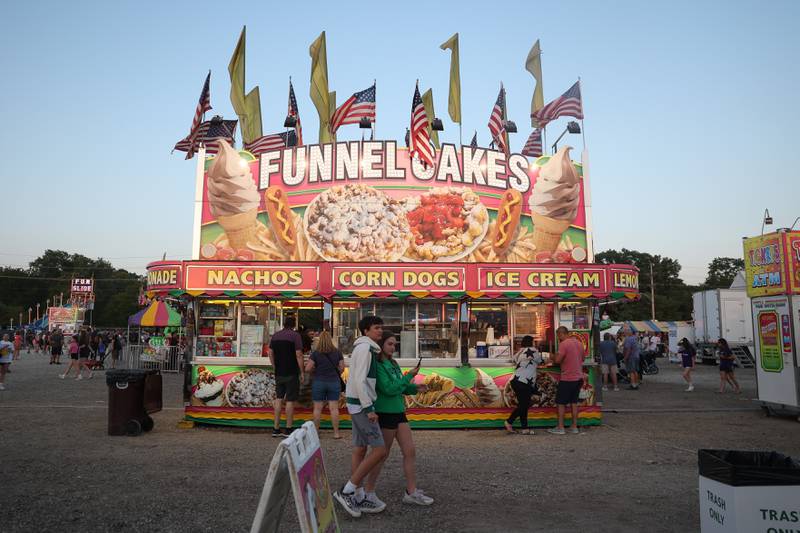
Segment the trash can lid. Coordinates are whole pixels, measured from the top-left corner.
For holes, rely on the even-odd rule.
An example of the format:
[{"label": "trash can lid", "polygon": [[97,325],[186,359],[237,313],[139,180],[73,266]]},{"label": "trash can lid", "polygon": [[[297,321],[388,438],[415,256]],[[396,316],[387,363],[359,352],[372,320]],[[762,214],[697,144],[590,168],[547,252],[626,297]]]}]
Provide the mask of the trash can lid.
[{"label": "trash can lid", "polygon": [[144,381],[148,371],[139,369],[110,369],[106,371],[106,383],[110,386],[116,383],[126,383]]},{"label": "trash can lid", "polygon": [[746,451],[711,449],[699,449],[698,454],[698,463],[700,475],[731,486],[773,486],[800,485],[800,463],[789,456],[773,451]]}]

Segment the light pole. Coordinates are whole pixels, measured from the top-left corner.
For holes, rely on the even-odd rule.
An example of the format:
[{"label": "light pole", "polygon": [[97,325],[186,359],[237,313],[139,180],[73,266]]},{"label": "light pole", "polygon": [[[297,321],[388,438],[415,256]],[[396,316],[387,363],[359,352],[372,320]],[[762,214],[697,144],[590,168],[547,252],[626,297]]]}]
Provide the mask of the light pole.
[{"label": "light pole", "polygon": [[37,321],[39,320],[40,316],[40,311],[39,313],[40,307],[40,303],[37,303],[36,306],[36,317]]},{"label": "light pole", "polygon": [[11,318],[10,321],[10,329],[14,330],[13,329],[13,318]]},{"label": "light pole", "polygon": [[765,225],[772,225],[773,223],[773,219],[770,215],[768,209],[765,209],[764,215],[763,217],[761,233],[763,236],[764,232],[764,229]]},{"label": "light pole", "polygon": [[577,134],[581,133],[581,129],[579,124],[575,121],[569,121],[565,129],[561,134],[555,141],[552,146],[553,154],[557,153],[557,144],[566,133]]},{"label": "light pole", "polygon": [[30,323],[31,322],[32,308],[29,307],[28,312],[28,323]]}]

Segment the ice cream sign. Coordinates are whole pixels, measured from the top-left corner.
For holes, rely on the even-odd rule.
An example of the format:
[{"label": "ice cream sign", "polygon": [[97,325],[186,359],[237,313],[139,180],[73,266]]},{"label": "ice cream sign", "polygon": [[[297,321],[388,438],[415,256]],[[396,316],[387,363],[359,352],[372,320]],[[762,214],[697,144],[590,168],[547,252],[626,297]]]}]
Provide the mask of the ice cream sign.
[{"label": "ice cream sign", "polygon": [[570,160],[570,147],[562,147],[557,154],[529,161],[525,156],[481,148],[441,146],[434,166],[424,166],[393,142],[367,141],[302,146],[267,152],[257,159],[222,142],[219,154],[208,166],[204,183],[199,256],[201,260],[451,263],[585,263],[587,246],[582,167]]},{"label": "ice cream sign", "polygon": [[555,267],[551,268],[541,267],[478,267],[478,274],[479,290],[489,292],[518,290],[524,292],[587,292],[592,293],[605,292],[608,286],[605,269],[589,268],[576,265],[574,268]]}]

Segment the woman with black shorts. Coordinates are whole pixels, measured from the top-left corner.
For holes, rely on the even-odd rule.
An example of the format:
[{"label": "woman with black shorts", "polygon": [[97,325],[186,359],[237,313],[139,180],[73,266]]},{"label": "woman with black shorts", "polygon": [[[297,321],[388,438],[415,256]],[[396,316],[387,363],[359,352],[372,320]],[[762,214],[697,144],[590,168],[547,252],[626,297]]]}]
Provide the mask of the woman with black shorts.
[{"label": "woman with black shorts", "polygon": [[[374,404],[386,449],[386,458],[389,454],[393,443],[396,439],[403,455],[403,469],[406,480],[406,490],[402,498],[403,503],[429,506],[435,501],[416,486],[415,458],[416,453],[411,431],[405,412],[404,395],[411,395],[428,391],[425,384],[416,385],[412,383],[419,370],[418,366],[403,374],[398,364],[393,358],[397,344],[397,338],[391,333],[384,333],[381,343],[381,351],[378,357],[376,389],[377,397]],[[365,486],[367,497],[382,507],[381,503],[375,494],[375,484],[381,469],[386,459],[385,459],[369,473]]]},{"label": "woman with black shorts", "polygon": [[725,338],[719,338],[717,345],[719,356],[720,385],[718,393],[724,393],[726,383],[732,386],[736,394],[740,394],[740,387],[734,376],[734,367],[735,357]]}]

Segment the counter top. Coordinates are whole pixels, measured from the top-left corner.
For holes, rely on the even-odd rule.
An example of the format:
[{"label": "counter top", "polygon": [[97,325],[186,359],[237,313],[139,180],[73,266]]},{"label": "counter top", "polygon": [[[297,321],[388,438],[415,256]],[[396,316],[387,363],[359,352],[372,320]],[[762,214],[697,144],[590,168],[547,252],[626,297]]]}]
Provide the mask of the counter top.
[{"label": "counter top", "polygon": [[[268,357],[195,357],[191,363],[195,365],[240,366],[272,366]],[[422,367],[437,368],[452,368],[462,366],[459,358],[422,358]],[[508,367],[514,364],[508,359],[469,358],[470,366],[481,368]],[[404,368],[416,367],[417,358],[398,358],[397,363]],[[584,361],[583,367],[597,366],[595,361]],[[554,368],[558,365],[542,365],[541,368]],[[345,365],[349,365],[349,357],[344,357]]]}]

